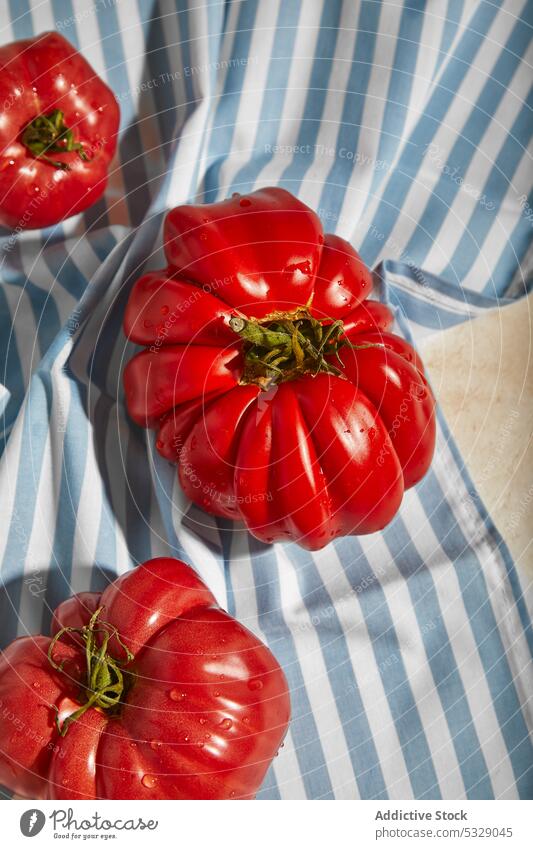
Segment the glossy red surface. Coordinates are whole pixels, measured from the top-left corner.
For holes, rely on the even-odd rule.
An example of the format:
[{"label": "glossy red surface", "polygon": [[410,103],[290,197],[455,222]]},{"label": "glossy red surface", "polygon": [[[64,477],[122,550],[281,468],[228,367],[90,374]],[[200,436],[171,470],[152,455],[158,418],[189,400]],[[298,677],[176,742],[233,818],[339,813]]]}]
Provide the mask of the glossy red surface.
[{"label": "glossy red surface", "polygon": [[[0,127],[0,225],[13,228],[30,229],[48,226],[77,213],[91,205],[101,196],[106,187],[108,167],[116,147],[119,118],[119,108],[113,93],[97,75],[88,63],[63,36],[55,32],[42,34],[32,39],[14,42],[0,47],[0,101],[3,105]],[[33,155],[22,142],[22,135],[27,125],[40,115],[47,115],[56,109],[63,111],[65,124],[72,130],[75,142],[82,145],[88,161],[83,160],[76,151],[50,153],[50,157],[67,165],[69,170],[63,170]]]},{"label": "glossy red surface", "polygon": [[[106,622],[114,626],[134,657],[126,667],[131,673],[130,685],[122,698],[118,715],[111,717],[99,708],[90,708],[69,726],[63,738],[54,725],[57,712],[61,723],[84,703],[85,658],[77,634],[66,635],[54,646],[52,658],[65,664],[63,672],[52,669],[47,654],[51,639],[43,636],[21,638],[12,643],[0,657],[0,703],[4,712],[0,734],[0,783],[28,798],[77,799],[248,799],[255,795],[286,733],[291,710],[286,679],[272,654],[258,639],[217,605],[214,597],[192,569],[180,561],[161,558],[146,563],[120,577],[100,595],[85,592],[62,603],[55,612],[51,630],[88,623],[96,605],[104,607]],[[121,646],[113,637],[108,650],[117,659],[125,656]]]},{"label": "glossy red surface", "polygon": [[[418,482],[429,468],[435,445],[434,401],[419,356],[405,340],[390,332],[393,318],[387,306],[368,299],[372,289],[372,276],[352,246],[338,236],[324,233],[315,213],[283,189],[266,188],[244,197],[237,196],[215,204],[178,207],[168,214],[165,226],[166,270],[147,274],[133,286],[123,322],[128,337],[146,348],[128,363],[124,377],[127,407],[136,424],[158,430],[156,446],[163,457],[178,464],[180,481],[187,496],[210,513],[242,521],[262,541],[293,540],[310,549],[320,548],[339,535],[370,533],[385,527],[398,509],[404,490]],[[303,306],[327,329],[332,320],[343,320],[343,338],[353,346],[340,349],[341,359],[327,358],[341,373],[304,374],[265,388],[245,382],[242,340],[230,326],[231,317],[266,318],[275,312],[288,313]]]}]

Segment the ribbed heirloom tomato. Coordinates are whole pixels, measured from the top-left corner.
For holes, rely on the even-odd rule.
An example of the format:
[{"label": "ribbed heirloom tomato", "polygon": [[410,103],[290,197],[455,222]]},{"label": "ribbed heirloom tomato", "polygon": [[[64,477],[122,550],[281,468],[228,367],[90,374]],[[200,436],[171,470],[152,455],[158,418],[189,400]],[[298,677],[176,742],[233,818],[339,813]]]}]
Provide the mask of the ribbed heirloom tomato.
[{"label": "ribbed heirloom tomato", "polygon": [[113,93],[97,75],[81,54],[60,34],[51,32],[0,47],[0,106],[3,112],[0,127],[0,224],[7,227],[30,229],[51,225],[88,207],[101,196],[106,186],[108,168],[116,147],[119,118],[119,108]]},{"label": "ribbed heirloom tomato", "polygon": [[284,737],[289,720],[290,704],[286,679],[268,648],[217,605],[214,597],[192,569],[180,561],[163,558],[152,560],[121,576],[101,594],[82,592],[59,605],[53,617],[51,636],[17,638],[0,656],[0,783],[27,798],[76,799],[248,799],[255,795]]},{"label": "ribbed heirloom tomato", "polygon": [[212,514],[243,520],[252,534],[264,541],[293,540],[308,548],[317,550],[339,535],[368,533],[384,528],[397,511],[405,489],[417,483],[429,468],[435,444],[434,401],[419,358],[408,342],[390,332],[393,316],[387,307],[369,299],[373,278],[354,249],[345,240],[324,232],[316,214],[284,189],[266,188],[245,196],[236,195],[220,203],[177,207],[167,215],[163,236],[168,268],[145,275],[134,286],[125,311],[125,332],[131,340],[146,347],[126,365],[124,380],[127,407],[135,423],[158,430],[156,446],[162,456],[178,464],[181,484],[188,497]]}]

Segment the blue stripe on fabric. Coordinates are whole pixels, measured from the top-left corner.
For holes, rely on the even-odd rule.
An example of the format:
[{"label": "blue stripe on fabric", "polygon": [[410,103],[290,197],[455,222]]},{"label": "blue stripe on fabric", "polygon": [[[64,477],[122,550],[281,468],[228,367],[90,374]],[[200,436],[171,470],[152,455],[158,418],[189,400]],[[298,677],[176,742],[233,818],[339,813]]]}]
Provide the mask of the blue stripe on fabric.
[{"label": "blue stripe on fabric", "polygon": [[[494,114],[506,92],[509,83],[531,41],[531,31],[518,19],[475,104],[456,141],[447,156],[450,167],[464,174],[475,155],[479,145],[492,120]],[[422,263],[434,244],[457,195],[461,190],[461,183],[456,179],[451,179],[448,173],[443,170],[422,212],[418,215],[416,225],[410,238],[405,247],[405,255],[416,255],[417,262]],[[479,254],[479,245],[472,244],[473,255],[469,260],[472,264]]]},{"label": "blue stripe on fabric", "polygon": [[[42,633],[49,633],[51,614],[57,605],[72,594],[72,573],[73,549],[76,532],[78,511],[86,461],[89,432],[86,410],[87,396],[87,387],[71,379],[69,383],[70,402],[62,449],[61,476],[58,499],[56,524],[43,608]],[[53,385],[51,389],[53,395]]]},{"label": "blue stripe on fabric", "polygon": [[[121,98],[121,133],[119,148],[122,175],[126,191],[125,199],[132,223],[139,223],[149,207],[151,198],[144,159],[145,155],[141,141],[137,116],[130,98]],[[127,65],[116,9],[112,4],[108,4],[103,8],[97,7],[97,17],[109,85],[115,94],[129,92],[129,81],[126,69]]]},{"label": "blue stripe on fabric", "polygon": [[15,40],[31,38],[35,34],[34,32],[30,5],[29,0],[9,0],[10,21],[13,34]]},{"label": "blue stripe on fabric", "polygon": [[328,617],[328,629],[317,627],[315,632],[318,639],[338,712],[360,795],[364,799],[387,799],[388,795],[375,744],[365,710],[357,680],[353,670],[345,635],[330,595],[322,580],[314,562],[307,553],[296,545],[289,545],[286,549],[294,567],[301,594],[311,619],[314,612],[326,610],[332,614]]},{"label": "blue stripe on fabric", "polygon": [[439,50],[433,77],[436,76],[442,64],[446,59],[451,46],[458,30],[464,7],[464,0],[448,0],[444,23]]},{"label": "blue stripe on fabric", "polygon": [[24,399],[25,389],[23,372],[20,357],[18,351],[18,344],[7,299],[2,286],[0,286],[0,361],[1,367],[0,382],[6,387],[10,394],[7,404],[2,411],[1,419],[2,425],[0,437],[0,456],[2,455],[8,435]]},{"label": "blue stripe on fabric", "polygon": [[250,160],[236,174],[232,183],[232,189],[244,193],[251,191],[259,173],[272,158],[273,154],[268,149],[274,146],[279,133],[281,117],[286,95],[284,88],[289,77],[301,7],[301,0],[286,0],[279,7],[275,36],[268,67],[266,88],[263,94],[260,117],[257,126]]},{"label": "blue stripe on fabric", "polygon": [[[289,685],[292,706],[291,731],[294,740],[296,756],[307,797],[313,799],[317,798],[333,799],[334,794],[322,746],[309,700],[293,637],[283,617],[279,584],[278,565],[273,548],[262,544],[253,538],[249,537],[251,560],[257,603],[259,625],[270,647],[284,671]],[[265,582],[265,575],[271,575],[272,579]],[[260,791],[257,798],[263,798]]]},{"label": "blue stripe on fabric", "polygon": [[[458,287],[448,281],[435,276],[429,272],[414,265],[392,260],[385,260],[378,265],[374,273],[377,278],[383,277],[383,281],[386,287],[394,286],[394,282],[388,284],[387,279],[388,274],[396,274],[406,277],[413,285],[412,299],[418,298],[417,287],[422,287],[431,298],[431,289],[455,301],[460,309],[462,304],[483,309],[489,309],[499,306],[504,306],[512,303],[512,299],[499,296],[495,297],[462,287]],[[438,296],[435,300],[436,308],[441,308]],[[408,327],[404,326],[404,332],[409,335]]]},{"label": "blue stripe on fabric", "polygon": [[[145,37],[145,62],[148,79],[158,81],[151,90],[156,111],[155,116],[159,130],[161,167],[169,159],[175,138],[176,108],[171,73],[171,65],[164,38],[165,17],[161,5],[160,0],[156,0],[148,18],[141,18],[142,27]],[[141,101],[140,118],[146,120],[147,116]],[[147,154],[152,158],[157,154],[154,150]]]},{"label": "blue stripe on fabric", "polygon": [[516,569],[508,548],[496,527],[470,476],[466,464],[460,455],[459,450],[451,435],[447,422],[441,409],[437,408],[438,421],[443,433],[447,447],[452,455],[466,487],[467,491],[475,501],[476,508],[489,536],[494,540],[496,548],[503,561],[523,628],[525,637],[533,659],[533,625],[525,602],[524,593],[520,583]]},{"label": "blue stripe on fabric", "polygon": [[[394,522],[383,531],[384,539],[399,570],[406,582],[420,630],[428,663],[443,709],[455,750],[464,784],[467,798],[495,798],[487,767],[468,702],[464,686],[449,639],[431,572],[420,557],[400,516],[397,516]],[[441,535],[437,532],[437,537],[444,548]],[[429,621],[433,625],[432,629],[427,628]]]},{"label": "blue stripe on fabric", "polygon": [[[507,546],[495,525],[471,478],[466,465],[452,436],[441,408],[437,406],[437,418],[444,437],[445,442],[454,460],[468,493],[474,499],[479,516],[503,561],[512,590],[524,631],[532,657],[533,657],[533,625],[524,599],[524,595],[513,560]],[[400,313],[395,316],[403,335],[412,342],[412,336],[404,316]],[[476,300],[486,300],[492,303],[492,299],[488,299],[476,293],[470,293],[475,295]],[[446,291],[450,289],[450,284],[444,283]]]},{"label": "blue stripe on fabric", "polygon": [[[216,61],[220,54],[221,45],[225,35],[226,25],[230,7],[229,3],[220,4],[219,0],[209,0],[206,9],[208,36],[208,48],[211,66],[210,81],[210,99],[214,101],[217,89],[216,70]],[[207,120],[203,128],[199,148],[200,153],[193,165],[187,198],[191,200],[195,199],[201,180],[200,170],[201,160],[208,133]],[[185,11],[179,18],[183,67],[192,67],[194,63],[191,56],[190,45],[190,36],[189,11]],[[186,119],[195,110],[196,104],[201,98],[201,92],[196,95],[192,80],[186,76],[187,106]],[[180,0],[175,0],[178,5]]]},{"label": "blue stripe on fabric", "polygon": [[403,205],[404,200],[422,162],[423,153],[442,124],[468,67],[473,63],[487,32],[498,12],[498,6],[487,2],[481,2],[473,15],[470,26],[461,37],[454,53],[443,72],[439,82],[429,100],[424,112],[410,136],[417,144],[406,144],[394,171],[383,190],[383,195],[359,251],[365,262],[371,267],[391,233]]},{"label": "blue stripe on fabric", "polygon": [[257,0],[250,0],[240,5],[232,49],[232,57],[240,60],[227,69],[223,90],[214,115],[213,124],[208,144],[207,157],[209,163],[204,180],[204,193],[203,202],[213,202],[218,195],[220,170],[230,151],[235,129],[241,92],[246,73],[250,47],[253,34],[253,29],[258,6]]},{"label": "blue stripe on fabric", "polygon": [[[54,280],[74,298],[79,301],[87,285],[87,279],[83,273],[69,256],[67,250],[62,246],[58,244],[51,249],[43,251],[43,259],[49,269]],[[61,298],[61,292],[56,292],[55,297]]]},{"label": "blue stripe on fabric", "polygon": [[17,252],[14,257],[12,266],[6,266],[2,268],[2,276],[6,284],[20,287],[29,299],[36,327],[39,355],[34,356],[36,363],[43,357],[61,329],[61,320],[58,307],[50,291],[45,291],[27,278],[22,266],[22,262],[18,253],[19,245],[17,245]]},{"label": "blue stripe on fabric", "polygon": [[[401,649],[385,594],[376,576],[365,557],[357,538],[335,541],[334,545],[351,586],[356,587],[362,580],[360,562],[363,567],[363,575],[371,577],[371,589],[357,594],[365,620],[382,682],[398,736],[415,799],[441,799],[439,784],[430,750],[401,654]],[[387,663],[392,654],[398,659],[394,664]]]},{"label": "blue stripe on fabric", "polygon": [[361,4],[351,68],[340,121],[340,127],[336,141],[334,163],[327,174],[321,195],[319,207],[327,216],[337,220],[345,198],[346,191],[354,166],[354,160],[340,154],[344,150],[357,152],[366,96],[373,63],[381,6],[371,0],[364,0]]},{"label": "blue stripe on fabric", "polygon": [[333,69],[335,52],[343,7],[341,0],[327,0],[323,4],[321,17],[308,91],[306,97],[302,119],[300,123],[296,144],[298,150],[310,151],[308,155],[296,154],[281,175],[279,185],[296,194],[306,173],[313,161],[313,153],[315,149],[326,100],[330,78]]},{"label": "blue stripe on fabric", "polygon": [[[42,468],[49,429],[53,392],[51,369],[56,358],[66,341],[66,332],[60,332],[44,358],[38,370],[31,379],[25,407],[22,428],[22,447],[16,479],[14,502],[4,555],[0,572],[4,590],[0,603],[1,622],[6,624],[3,632],[10,641],[16,636],[22,586],[19,564],[25,560],[29,544],[29,530],[33,527],[38,488],[37,470]],[[44,411],[42,415],[35,417],[31,410],[38,409]]]},{"label": "blue stripe on fabric", "polygon": [[[492,208],[477,205],[464,229],[462,236],[448,264],[441,273],[444,278],[463,280],[471,269],[502,206],[508,189],[512,185],[513,177],[524,156],[533,133],[533,87],[528,98],[515,120],[495,161],[488,178],[481,190],[481,197],[485,197]],[[498,280],[494,280],[495,288],[498,292]]]},{"label": "blue stripe on fabric", "polygon": [[174,482],[177,472],[176,468],[154,453],[155,472],[152,477],[154,492],[166,537],[165,541],[169,549],[169,556],[188,561],[189,559],[183,547],[176,534],[172,517],[173,504],[169,495],[173,490]]},{"label": "blue stripe on fabric", "polygon": [[[517,270],[521,268],[522,261],[531,247],[533,232],[533,190],[531,190],[524,203],[521,214],[510,235],[499,257],[495,263],[489,280],[485,286],[483,292],[490,297],[501,290],[505,293],[513,281]],[[526,294],[533,285],[533,277],[530,273],[524,280],[524,290],[519,294]]]},{"label": "blue stripe on fabric", "polygon": [[227,604],[226,609],[232,616],[236,617],[236,609],[235,596],[231,574],[231,555],[233,532],[233,521],[222,517],[216,517],[215,520],[220,534],[222,557],[222,563],[225,581]]},{"label": "blue stripe on fabric", "polygon": [[420,501],[444,552],[450,561],[454,563],[463,599],[502,733],[513,769],[520,798],[527,798],[532,789],[530,777],[533,766],[533,747],[529,740],[528,732],[501,637],[491,604],[483,571],[475,550],[470,547],[458,522],[450,513],[450,507],[434,473],[431,469],[419,486]]},{"label": "blue stripe on fabric", "polygon": [[[382,121],[377,155],[376,160],[390,166],[404,130],[412,88],[412,81],[416,67],[426,4],[425,0],[407,0],[402,11],[399,30],[386,98],[386,102]],[[385,175],[387,169],[375,167],[373,173],[372,182],[367,194],[367,203],[373,198]]]}]

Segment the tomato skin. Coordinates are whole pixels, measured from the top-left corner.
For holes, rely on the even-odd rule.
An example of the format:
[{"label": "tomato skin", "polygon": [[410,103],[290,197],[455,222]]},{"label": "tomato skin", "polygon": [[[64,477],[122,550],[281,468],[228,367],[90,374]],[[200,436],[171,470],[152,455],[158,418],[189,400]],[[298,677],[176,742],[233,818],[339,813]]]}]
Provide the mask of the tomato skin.
[{"label": "tomato skin", "polygon": [[[85,670],[83,650],[67,635],[54,645],[53,660],[64,661],[67,675],[54,670],[46,657],[51,640],[45,636],[19,638],[0,656],[0,698],[8,720],[3,720],[0,735],[0,782],[26,798],[73,799],[210,799],[253,798],[285,735],[290,716],[290,703],[286,678],[268,648],[217,605],[210,591],[190,567],[176,559],[156,558],[121,576],[100,595],[86,592],[63,602],[53,615],[52,634],[59,627],[87,625],[95,604],[104,608],[105,622],[116,628],[121,640],[133,652],[131,684],[123,696],[118,717],[91,707],[70,725],[62,738],[54,725],[57,711],[61,721],[79,707]],[[121,659],[122,646],[113,638],[109,644],[112,656]],[[11,713],[20,720],[9,725]]]},{"label": "tomato skin", "polygon": [[[373,278],[352,245],[334,234],[323,234],[317,215],[283,189],[267,188],[214,204],[178,207],[167,214],[164,231],[167,268],[141,278],[130,293],[124,324],[126,335],[146,348],[127,364],[124,381],[128,411],[136,423],[158,430],[156,447],[163,457],[178,464],[179,479],[186,496],[212,514],[244,521],[250,532],[266,543],[290,539],[311,550],[321,548],[337,536],[375,532],[388,525],[398,509],[405,489],[416,484],[428,470],[435,447],[434,400],[419,356],[407,342],[390,331],[394,317],[387,306],[369,299]],[[329,371],[289,374],[290,379],[264,385],[248,380],[245,346],[237,328],[251,318],[267,319],[266,326],[279,332],[279,319],[298,308],[321,325],[323,337],[332,322],[342,322],[340,359],[328,354]],[[175,313],[176,319],[161,337],[162,314]],[[266,353],[277,363],[279,342],[272,342]]]},{"label": "tomato skin", "polygon": [[[54,31],[0,47],[0,103],[4,103],[3,120],[0,126],[0,225],[12,228],[34,229],[51,225],[78,213],[96,202],[106,188],[108,168],[116,148],[120,111],[114,95],[86,61],[64,37]],[[65,124],[73,131],[75,141],[82,144],[88,160],[84,161],[76,151],[49,154],[53,159],[68,165],[70,170],[63,170],[33,155],[21,141],[22,132],[38,115],[47,115],[56,109],[63,111]]]}]

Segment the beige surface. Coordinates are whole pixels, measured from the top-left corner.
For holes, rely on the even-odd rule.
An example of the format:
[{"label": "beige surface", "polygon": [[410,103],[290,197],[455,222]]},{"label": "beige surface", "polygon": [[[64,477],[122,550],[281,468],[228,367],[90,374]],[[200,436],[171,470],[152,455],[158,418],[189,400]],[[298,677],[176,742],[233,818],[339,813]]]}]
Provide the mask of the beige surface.
[{"label": "beige surface", "polygon": [[454,436],[480,494],[510,549],[525,585],[533,585],[533,453],[532,434],[533,412],[533,296],[507,307],[491,311],[487,315],[430,338],[420,347],[432,384]]}]

